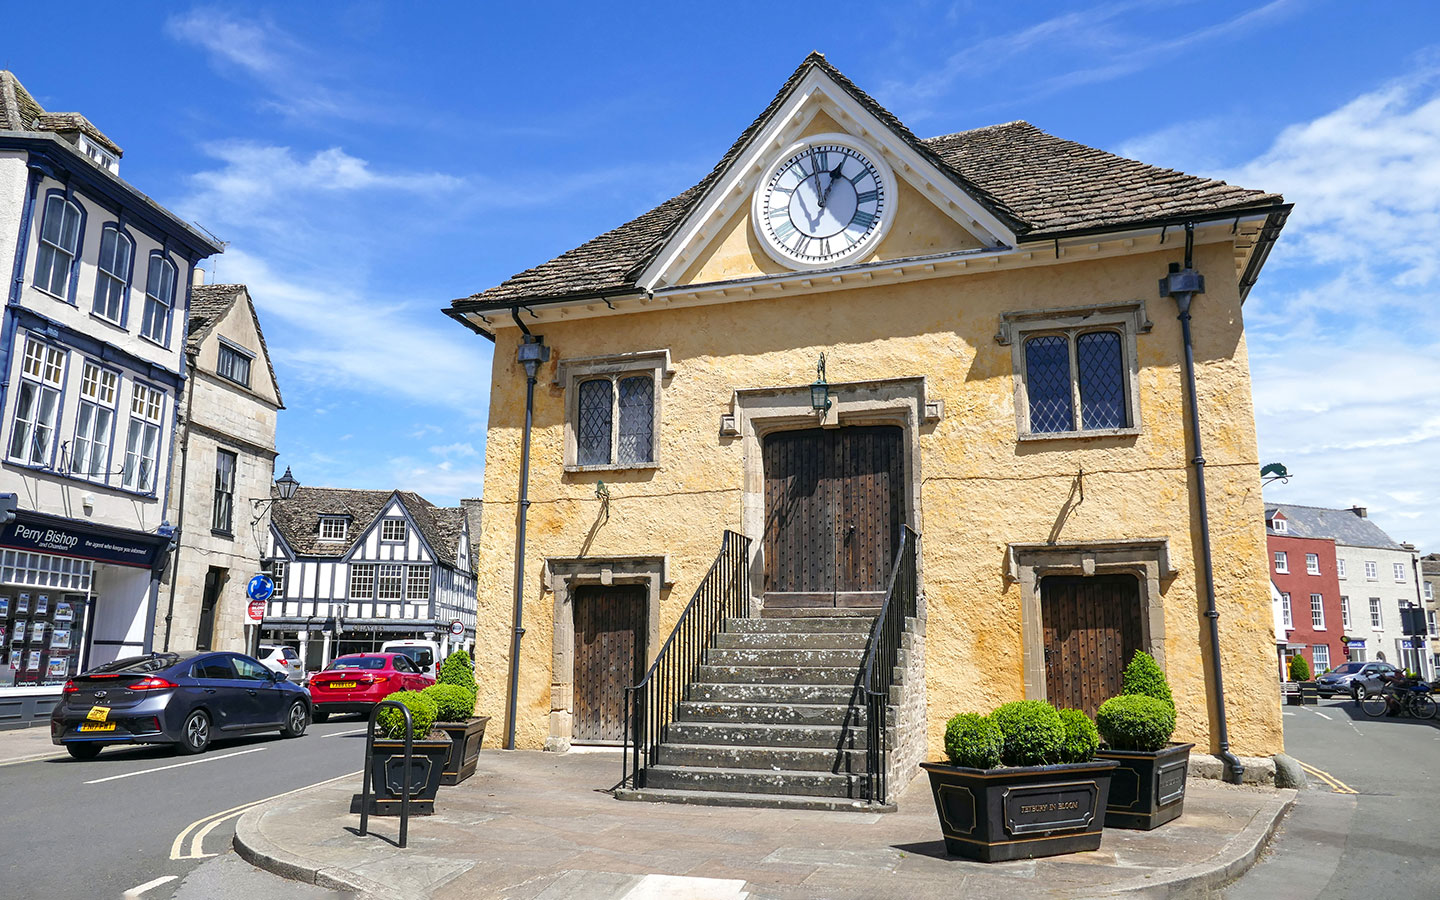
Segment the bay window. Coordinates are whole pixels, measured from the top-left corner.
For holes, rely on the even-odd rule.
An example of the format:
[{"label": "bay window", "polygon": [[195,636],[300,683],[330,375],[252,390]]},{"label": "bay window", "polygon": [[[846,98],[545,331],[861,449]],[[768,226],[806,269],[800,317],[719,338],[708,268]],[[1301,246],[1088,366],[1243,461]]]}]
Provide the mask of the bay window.
[{"label": "bay window", "polygon": [[160,440],[160,427],[164,403],[164,394],[158,389],[136,383],[132,392],[131,415],[128,428],[124,467],[122,473],[122,485],[129,490],[144,492],[154,491],[157,459]]},{"label": "bay window", "polygon": [[61,391],[64,380],[65,351],[33,339],[26,341],[8,456],[25,464],[43,466],[51,462],[56,427],[61,407]]},{"label": "bay window", "polygon": [[108,480],[109,456],[119,375],[86,359],[82,368],[80,399],[71,462],[71,472],[85,477]]}]

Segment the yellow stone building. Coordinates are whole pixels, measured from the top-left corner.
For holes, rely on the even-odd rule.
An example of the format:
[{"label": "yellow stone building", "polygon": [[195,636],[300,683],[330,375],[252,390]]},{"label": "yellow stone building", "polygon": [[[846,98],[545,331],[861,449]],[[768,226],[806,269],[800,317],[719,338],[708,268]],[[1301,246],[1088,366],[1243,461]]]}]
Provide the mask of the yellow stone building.
[{"label": "yellow stone building", "polygon": [[[924,758],[940,758],[946,719],[1023,697],[1095,711],[1135,649],[1149,650],[1168,673],[1178,708],[1177,738],[1220,754],[1225,722],[1233,754],[1265,757],[1282,749],[1260,484],[1242,306],[1290,209],[1279,196],[1145,165],[1054,137],[1022,121],[922,140],[815,53],[699,184],[638,218],[484,292],[453,302],[446,313],[495,343],[479,563],[478,712],[495,717],[487,741],[529,749],[639,740],[637,787],[871,798],[879,739],[892,793]],[[627,718],[625,693],[660,657],[657,673],[638,696],[642,723]],[[1201,453],[1191,443],[1186,350],[1192,351]],[[742,775],[746,767],[780,774],[766,786]],[[1215,688],[1216,646],[1225,689],[1222,711]]]}]

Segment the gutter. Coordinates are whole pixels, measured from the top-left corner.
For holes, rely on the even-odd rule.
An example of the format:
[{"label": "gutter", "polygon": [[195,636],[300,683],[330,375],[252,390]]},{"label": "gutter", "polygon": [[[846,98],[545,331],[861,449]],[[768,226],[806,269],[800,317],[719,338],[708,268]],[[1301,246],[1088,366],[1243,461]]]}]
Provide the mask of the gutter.
[{"label": "gutter", "polygon": [[1245,767],[1230,749],[1224,694],[1217,609],[1205,479],[1205,460],[1203,454],[1191,327],[1191,305],[1196,294],[1204,293],[1204,278],[1192,266],[1194,222],[1186,222],[1185,227],[1185,246],[1184,267],[1171,262],[1168,274],[1159,283],[1161,297],[1174,297],[1179,311],[1184,352],[1187,409],[1194,450],[1191,462],[1194,469],[1198,503],[1202,561],[1206,603],[1204,615],[1209,622],[1210,673],[1216,706],[1219,751],[1217,755],[1224,763],[1224,781],[1240,785]]}]

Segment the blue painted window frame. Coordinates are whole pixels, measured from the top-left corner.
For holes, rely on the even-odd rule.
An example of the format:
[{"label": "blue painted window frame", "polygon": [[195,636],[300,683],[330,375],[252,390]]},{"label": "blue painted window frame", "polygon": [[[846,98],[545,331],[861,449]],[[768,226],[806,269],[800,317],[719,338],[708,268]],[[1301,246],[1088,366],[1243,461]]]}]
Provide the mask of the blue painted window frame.
[{"label": "blue painted window frame", "polygon": [[[61,432],[65,408],[65,396],[71,364],[71,351],[63,344],[49,340],[32,332],[26,332],[15,341],[21,348],[14,406],[9,418],[9,428],[5,435],[5,459],[23,466],[48,470],[53,466]],[[38,391],[51,390],[56,392],[54,421],[50,426],[51,433],[44,460],[32,460],[28,453],[22,457],[12,454],[22,391],[27,383],[36,385]],[[61,353],[61,368],[59,385],[48,382],[42,377],[38,379],[25,373],[25,354],[31,341],[41,347],[42,351],[57,350]]]},{"label": "blue painted window frame", "polygon": [[[154,250],[150,252],[145,293],[145,301],[142,311],[140,333],[141,337],[168,349],[172,322],[179,282],[179,267],[168,252],[160,250]],[[164,304],[158,295],[151,293],[152,277],[157,265],[162,267],[168,265],[172,274],[172,280],[168,305]],[[152,303],[165,307],[164,319],[159,323],[161,335],[157,336],[147,331],[147,323],[151,322],[150,309]]]},{"label": "blue painted window frame", "polygon": [[[115,451],[115,437],[119,416],[119,406],[125,384],[125,376],[122,370],[85,355],[79,355],[81,372],[74,427],[72,431],[71,454],[66,474],[72,477],[109,486]],[[103,469],[97,474],[87,471],[83,472],[75,469],[75,448],[79,442],[81,413],[86,404],[109,409],[111,415]],[[84,394],[84,370],[87,365],[92,365],[102,372],[108,372],[115,376],[115,393],[112,401],[107,408],[101,403],[86,398]],[[89,440],[93,444],[93,435]]]},{"label": "blue painted window frame", "polygon": [[[32,274],[32,285],[35,289],[75,306],[77,289],[81,255],[83,251],[87,214],[84,204],[75,200],[69,190],[54,188],[46,190],[39,225],[35,235],[37,247],[35,263]],[[60,199],[62,211],[67,205],[77,211],[78,223],[75,241],[75,248],[71,256],[70,269],[66,282],[66,292],[62,295],[52,291],[48,282],[43,287],[40,282],[43,253],[46,246],[44,235],[51,212],[51,199]]]},{"label": "blue painted window frame", "polygon": [[[130,295],[133,284],[134,268],[137,246],[134,236],[119,221],[103,224],[99,253],[96,263],[96,283],[92,301],[91,315],[110,324],[125,328],[128,317]],[[102,262],[105,238],[112,231],[129,242],[129,257],[127,261],[126,277],[121,288],[120,304],[117,318],[112,318],[102,313],[96,308],[100,301],[101,287],[113,278],[113,274],[104,269]]]},{"label": "blue painted window frame", "polygon": [[[127,446],[125,450],[126,457],[130,455],[129,444],[130,425],[138,421],[143,424],[141,433],[143,441],[143,426],[151,426],[156,428],[155,454],[150,475],[150,484],[138,484],[134,486],[127,484],[125,472],[128,467],[128,459],[122,464],[121,477],[121,484],[126,490],[148,496],[155,496],[158,483],[165,444],[166,430],[163,426],[166,416],[167,402],[170,396],[162,387],[135,377],[131,383],[130,405],[127,421]],[[134,398],[141,389],[157,391],[160,396],[158,416],[153,420],[142,415],[137,415],[134,410]]]}]

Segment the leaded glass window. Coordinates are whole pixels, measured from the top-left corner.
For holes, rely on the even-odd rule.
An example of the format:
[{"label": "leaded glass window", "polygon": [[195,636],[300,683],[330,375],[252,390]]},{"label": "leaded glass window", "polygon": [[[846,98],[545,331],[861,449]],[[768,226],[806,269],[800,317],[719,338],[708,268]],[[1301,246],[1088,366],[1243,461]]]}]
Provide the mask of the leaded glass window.
[{"label": "leaded glass window", "polygon": [[611,440],[613,391],[611,381],[608,377],[581,382],[579,386],[578,411],[576,427],[577,457],[579,465],[602,465],[611,463]]},{"label": "leaded glass window", "polygon": [[1083,332],[1046,333],[1029,337],[1024,342],[1024,372],[1029,418],[1029,432],[1036,434],[1127,428],[1131,424],[1127,404],[1127,369],[1121,333],[1109,330]]},{"label": "leaded glass window", "polygon": [[618,383],[619,428],[617,442],[617,462],[624,464],[647,463],[653,461],[653,443],[654,405],[653,378],[647,374],[621,378]]}]

